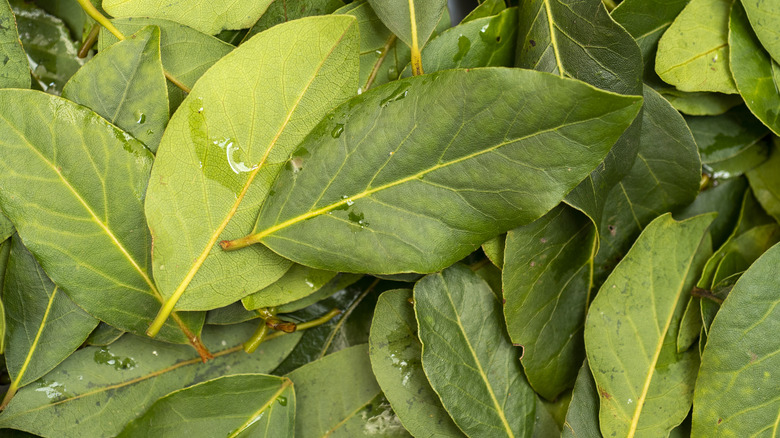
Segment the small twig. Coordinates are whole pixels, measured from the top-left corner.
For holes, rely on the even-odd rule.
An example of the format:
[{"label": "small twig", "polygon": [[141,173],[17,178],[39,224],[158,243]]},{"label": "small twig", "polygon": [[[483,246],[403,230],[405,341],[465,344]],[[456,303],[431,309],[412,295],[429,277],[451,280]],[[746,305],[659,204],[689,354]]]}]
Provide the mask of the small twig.
[{"label": "small twig", "polygon": [[691,292],[691,295],[701,298],[706,298],[711,300],[719,304],[722,304],[724,300],[718,297],[708,290],[699,288],[698,287],[694,287]]},{"label": "small twig", "polygon": [[98,23],[94,24],[89,33],[78,53],[77,56],[82,59],[88,56],[89,52],[97,41],[99,35],[100,25]]}]

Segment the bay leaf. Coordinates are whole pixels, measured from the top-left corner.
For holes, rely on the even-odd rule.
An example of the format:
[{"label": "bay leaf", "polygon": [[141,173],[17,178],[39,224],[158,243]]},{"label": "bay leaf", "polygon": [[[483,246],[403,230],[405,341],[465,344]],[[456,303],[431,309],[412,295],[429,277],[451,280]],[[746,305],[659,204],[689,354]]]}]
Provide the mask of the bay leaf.
[{"label": "bay leaf", "polygon": [[485,254],[494,265],[500,269],[503,269],[504,260],[505,244],[506,235],[499,235],[489,240],[482,244],[482,248]]},{"label": "bay leaf", "polygon": [[109,325],[101,321],[96,328],[92,332],[85,341],[87,345],[102,346],[107,346],[119,339],[125,332]]},{"label": "bay leaf", "polygon": [[168,120],[168,101],[167,88],[160,55],[160,33],[159,28],[148,25],[126,39],[101,51],[79,70],[66,84],[61,95],[67,99],[90,108],[110,122],[144,143],[151,151],[155,152]]},{"label": "bay leaf", "polygon": [[734,107],[744,102],[740,95],[732,94],[728,94],[705,92],[685,92],[677,90],[672,87],[664,87],[657,90],[663,97],[667,99],[674,108],[687,115],[698,116],[713,116],[722,114]]},{"label": "bay leaf", "polygon": [[780,222],[780,174],[777,169],[780,169],[780,140],[775,136],[769,159],[761,165],[747,172],[748,181],[756,197],[765,211],[775,218],[776,221]]},{"label": "bay leaf", "polygon": [[0,53],[4,58],[5,61],[2,69],[0,69],[0,88],[29,88],[31,84],[30,75],[30,67],[25,53],[20,40],[15,17],[7,0],[5,1],[0,1]]},{"label": "bay leaf", "polygon": [[412,299],[412,291],[408,289],[397,289],[384,292],[379,298],[372,323],[369,341],[369,354],[374,375],[404,427],[417,438],[442,436],[453,437],[464,436],[452,421],[437,395],[431,387],[423,370],[421,360],[422,346],[417,336],[417,326]]},{"label": "bay leaf", "polygon": [[229,2],[217,2],[202,0],[103,0],[102,6],[111,16],[119,18],[132,17],[145,17],[166,19],[174,21],[212,35],[226,29],[241,29],[251,27],[266,10],[273,0],[240,0]]},{"label": "bay leaf", "polygon": [[266,10],[252,26],[244,37],[242,43],[255,35],[276,25],[308,16],[325,15],[332,13],[345,4],[342,0],[273,0]]},{"label": "bay leaf", "polygon": [[[187,87],[192,88],[197,79],[218,60],[234,49],[234,47],[216,38],[198,31],[187,26],[168,20],[139,17],[114,19],[111,23],[123,33],[130,35],[149,25],[157,26],[160,30],[160,46],[161,58],[164,69],[175,77]],[[169,112],[173,114],[185,97],[185,93],[175,85],[168,83]],[[118,41],[111,33],[101,28],[97,50],[101,51]]]},{"label": "bay leaf", "polygon": [[255,324],[248,323],[230,326],[207,326],[203,333],[204,342],[216,358],[205,363],[187,347],[159,342],[148,338],[126,335],[107,347],[87,347],[79,350],[40,380],[20,390],[0,416],[0,427],[18,429],[50,437],[108,437],[117,435],[127,423],[139,416],[159,398],[177,389],[225,375],[269,372],[286,357],[301,337],[300,332],[263,342],[253,354],[245,354],[242,344],[253,332]]},{"label": "bay leaf", "polygon": [[780,62],[780,35],[778,35],[778,28],[780,28],[780,4],[775,2],[758,0],[741,0],[742,7],[743,6],[752,28],[766,51],[770,53],[775,62]]},{"label": "bay leaf", "polygon": [[0,354],[4,354],[5,348],[5,341],[7,328],[6,315],[2,298],[2,294],[4,287],[4,280],[7,269],[8,261],[10,254],[11,240],[7,238],[7,240],[0,242]]},{"label": "bay leaf", "polygon": [[601,405],[599,413],[601,431],[606,436],[665,436],[685,418],[690,408],[698,363],[698,356],[694,350],[677,355],[676,344],[678,326],[687,302],[686,295],[693,285],[703,260],[697,253],[714,215],[708,214],[677,222],[668,213],[651,222],[603,285],[590,307],[585,325],[585,344],[590,368],[597,386]]},{"label": "bay leaf", "polygon": [[251,310],[267,307],[274,307],[289,304],[315,294],[319,296],[327,296],[350,285],[362,277],[358,275],[348,274],[341,274],[331,271],[325,271],[311,268],[300,265],[294,265],[281,278],[274,283],[242,299],[242,303],[245,308]]},{"label": "bay leaf", "polygon": [[[528,70],[488,68],[437,72],[423,77],[414,77],[369,90],[335,109],[304,141],[275,183],[271,195],[262,207],[252,236],[223,243],[223,248],[234,249],[259,242],[293,261],[320,269],[383,274],[438,271],[477,249],[482,242],[507,230],[536,219],[550,209],[603,159],[612,144],[632,121],[640,107],[638,98],[603,92],[577,81]],[[491,179],[477,178],[483,168],[491,168]],[[381,141],[363,142],[365,136],[380,134]],[[551,151],[566,151],[566,158]]]},{"label": "bay leaf", "polygon": [[7,342],[4,355],[6,368],[11,379],[11,384],[2,403],[4,407],[18,389],[38,379],[50,371],[78,348],[97,325],[98,321],[73,303],[46,275],[31,253],[26,249],[18,237],[13,237],[11,243],[11,250],[3,287],[3,304],[7,316],[5,338]]},{"label": "bay leaf", "polygon": [[226,436],[230,438],[241,436],[266,437],[292,437],[294,432],[296,399],[291,380],[286,378],[260,374],[239,374],[220,377],[173,392],[159,399],[141,416],[129,423],[117,437],[151,436],[158,437],[205,436]]},{"label": "bay leaf", "polygon": [[[5,89],[0,92],[0,206],[14,224],[26,247],[34,254],[49,277],[77,304],[93,316],[123,330],[143,335],[162,299],[152,279],[149,265],[151,242],[143,213],[143,201],[153,156],[142,144],[86,108],[61,98],[30,90]],[[184,344],[199,332],[204,314],[181,314],[171,323],[165,325],[161,339]]]},{"label": "bay leaf", "polygon": [[503,286],[505,303],[504,310],[508,333],[513,343],[523,345],[522,364],[529,382],[536,392],[548,400],[553,400],[566,389],[572,387],[585,354],[582,335],[587,307],[591,298],[591,277],[590,262],[597,248],[597,232],[591,220],[579,211],[562,204],[535,222],[509,231],[507,235],[504,265]]},{"label": "bay leaf", "polygon": [[741,277],[729,294],[711,326],[706,346],[703,353],[694,399],[692,437],[731,436],[745,436],[762,431],[769,433],[777,428],[777,418],[780,405],[777,395],[780,391],[779,380],[774,377],[779,364],[780,339],[766,334],[777,332],[780,318],[776,287],[770,279],[776,278],[777,267],[780,262],[780,246],[775,245],[753,264]]},{"label": "bay leaf", "polygon": [[751,27],[747,17],[740,1],[736,1],[731,11],[729,39],[731,68],[737,88],[744,99],[747,106],[775,135],[780,135],[780,70],[780,66],[762,47]]},{"label": "bay leaf", "polygon": [[418,333],[422,346],[422,366],[432,388],[439,396],[444,407],[458,426],[466,435],[485,437],[531,437],[534,421],[535,399],[533,391],[526,381],[518,362],[519,350],[513,347],[505,333],[500,314],[500,304],[487,284],[467,267],[455,265],[439,273],[426,276],[414,286],[414,309],[419,326]]},{"label": "bay leaf", "polygon": [[0,242],[5,241],[13,235],[15,231],[12,223],[5,215],[0,212]]},{"label": "bay leaf", "polygon": [[[249,231],[274,178],[293,149],[328,110],[357,90],[357,31],[354,18],[342,16],[307,17],[274,27],[256,36],[220,60],[200,79],[171,120],[161,142],[152,172],[145,209],[155,244],[153,259],[155,279],[167,301],[149,333],[154,334],[173,309],[211,309],[227,305],[270,284],[283,275],[292,264],[266,248],[258,247],[230,255],[216,248],[217,239],[241,235]],[[227,74],[235,80],[224,81]]]},{"label": "bay leaf", "polygon": [[465,16],[461,22],[461,24],[477,19],[482,18],[491,17],[500,13],[506,9],[506,4],[504,0],[484,0]]},{"label": "bay leaf", "polygon": [[679,90],[692,92],[703,91],[737,94],[737,90],[729,66],[729,11],[733,0],[691,0],[665,32],[658,43],[655,69],[659,77]]},{"label": "bay leaf", "polygon": [[563,438],[585,437],[592,438],[599,438],[602,436],[599,428],[599,397],[597,388],[589,367],[587,360],[582,365],[579,370],[572,394],[572,398],[565,419],[561,436]]},{"label": "bay leaf", "polygon": [[709,229],[713,245],[716,249],[724,243],[732,232],[738,220],[743,199],[748,186],[746,179],[742,177],[723,181],[700,192],[692,203],[673,212],[676,219],[685,219],[708,212],[717,212],[718,214]]}]

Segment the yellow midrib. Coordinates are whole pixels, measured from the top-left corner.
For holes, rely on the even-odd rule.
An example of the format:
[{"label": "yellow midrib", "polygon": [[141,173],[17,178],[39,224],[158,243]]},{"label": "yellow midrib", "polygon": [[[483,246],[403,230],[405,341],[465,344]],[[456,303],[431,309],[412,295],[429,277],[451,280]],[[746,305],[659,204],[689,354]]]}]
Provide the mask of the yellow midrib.
[{"label": "yellow midrib", "polygon": [[14,392],[18,388],[21,381],[26,372],[27,369],[36,350],[41,337],[47,322],[53,303],[58,291],[58,286],[55,286],[50,297],[42,319],[34,339],[30,346],[28,353],[20,369],[16,379],[13,382],[8,391],[10,393]]},{"label": "yellow midrib", "polygon": [[281,136],[306,93],[316,78],[318,73],[334,51],[354,24],[350,24],[332,47],[328,53],[322,60],[315,70],[311,78],[295,101],[282,124],[261,158],[257,166],[250,174],[240,193],[226,216],[222,222],[212,235],[207,244],[202,252],[193,264],[185,277],[166,303],[167,308],[169,302],[174,304],[168,307],[172,310],[210,253],[222,233],[238,209],[250,185],[259,171],[263,166],[279,138]]},{"label": "yellow midrib", "polygon": [[270,407],[277,399],[288,387],[292,386],[293,382],[287,378],[283,377],[283,383],[277,392],[272,395],[266,403],[262,405],[259,409],[252,413],[247,421],[230,433],[227,438],[236,438],[250,425],[257,419],[257,417]]},{"label": "yellow midrib", "polygon": [[412,49],[419,52],[418,36],[417,29],[416,15],[415,12],[414,0],[408,0],[408,3],[410,15],[410,23],[412,42]]},{"label": "yellow midrib", "polygon": [[550,41],[556,61],[560,76],[565,76],[565,71],[562,64],[554,28],[552,10],[551,12],[550,0],[544,0],[544,5],[546,10],[547,16],[548,25],[550,36]]}]

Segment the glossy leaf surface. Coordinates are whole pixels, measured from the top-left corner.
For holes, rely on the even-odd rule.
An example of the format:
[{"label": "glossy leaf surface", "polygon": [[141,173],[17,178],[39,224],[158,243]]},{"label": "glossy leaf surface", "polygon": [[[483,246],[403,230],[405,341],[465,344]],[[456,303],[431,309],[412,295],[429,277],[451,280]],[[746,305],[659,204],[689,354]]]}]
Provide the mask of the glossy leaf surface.
[{"label": "glossy leaf surface", "polygon": [[[153,156],[142,144],[86,108],[57,97],[35,91],[19,90],[0,90],[0,203],[6,215],[13,221],[20,236],[52,280],[66,292],[74,302],[94,316],[124,330],[142,335],[162,300],[152,280],[149,265],[151,241],[143,214],[143,199]],[[162,339],[181,343],[189,341],[174,323],[165,325]],[[203,315],[183,315],[195,334],[199,331]]]},{"label": "glossy leaf surface", "polygon": [[0,54],[5,60],[3,67],[0,70],[0,88],[29,88],[31,83],[30,78],[30,67],[25,53],[20,41],[15,18],[7,0],[0,1]]},{"label": "glossy leaf surface", "polygon": [[667,214],[656,219],[645,229],[634,245],[605,282],[590,307],[585,325],[585,344],[590,367],[599,392],[601,406],[599,411],[600,427],[604,436],[664,436],[684,419],[690,408],[698,363],[696,351],[677,354],[676,348],[677,328],[687,302],[686,295],[694,284],[701,261],[696,258],[697,251],[715,215],[702,215],[678,223]]},{"label": "glossy leaf surface", "polygon": [[729,12],[732,0],[691,0],[659,40],[655,69],[660,78],[682,91],[707,91],[733,94],[737,92],[729,67],[729,49],[728,45],[729,25]]},{"label": "glossy leaf surface", "polygon": [[[149,25],[157,26],[160,30],[160,43],[161,59],[165,70],[175,77],[187,87],[191,88],[200,76],[218,60],[234,49],[234,47],[216,38],[198,31],[189,27],[169,20],[145,18],[133,18],[113,19],[112,23],[123,33],[130,35]],[[170,113],[173,113],[185,97],[184,92],[173,84],[168,83],[168,90]],[[116,37],[103,29],[101,31],[98,49],[103,50],[117,41]]]},{"label": "glossy leaf surface", "polygon": [[780,4],[771,1],[753,0],[741,0],[741,3],[744,8],[751,25],[762,45],[766,51],[768,51],[776,62],[780,62],[780,33],[777,32],[780,27]]},{"label": "glossy leaf surface", "polygon": [[780,143],[776,137],[771,150],[770,158],[765,163],[746,173],[751,187],[756,197],[761,204],[764,210],[780,222],[780,172],[777,171],[780,167]]},{"label": "glossy leaf surface", "polygon": [[[221,60],[200,79],[170,122],[161,143],[152,173],[146,205],[146,213],[155,242],[154,261],[155,280],[169,303],[183,309],[211,309],[229,304],[272,283],[290,267],[290,262],[259,246],[238,253],[225,253],[215,245],[219,239],[240,237],[250,231],[260,205],[268,193],[270,184],[292,151],[326,111],[357,91],[357,31],[352,17],[333,16],[308,18],[277,26],[255,37]],[[223,75],[241,73],[235,80],[226,82]]]},{"label": "glossy leaf surface", "polygon": [[704,351],[694,401],[692,437],[727,436],[742,436],[761,433],[771,436],[777,429],[777,420],[780,402],[777,397],[780,390],[775,374],[780,366],[778,353],[780,346],[777,337],[766,335],[777,331],[780,318],[776,288],[768,279],[775,278],[780,255],[780,246],[775,245],[753,264],[735,285],[712,324]]},{"label": "glossy leaf surface", "polygon": [[746,104],[755,115],[778,136],[780,133],[780,65],[764,51],[752,30],[741,4],[737,1],[731,11],[729,42],[731,53],[732,70],[737,89],[744,99]]},{"label": "glossy leaf surface", "polygon": [[159,28],[148,26],[124,40],[103,50],[73,76],[63,88],[63,97],[90,108],[110,122],[144,143],[151,151],[155,152],[168,120],[168,101],[167,88],[160,56],[160,33]]},{"label": "glossy leaf surface", "polygon": [[417,336],[417,325],[412,300],[412,291],[407,289],[385,291],[379,298],[372,323],[369,341],[369,352],[373,372],[380,386],[405,428],[417,438],[442,436],[453,437],[463,436],[460,430],[452,421],[437,395],[431,387],[423,370],[421,360],[422,346]]},{"label": "glossy leaf surface", "polygon": [[457,426],[469,436],[492,437],[531,437],[534,420],[535,397],[522,372],[518,359],[520,351],[507,339],[501,319],[500,304],[487,284],[469,269],[458,264],[439,273],[426,276],[416,284],[414,290],[415,312],[419,327],[419,337],[422,344],[422,365],[432,387]]},{"label": "glossy leaf surface", "polygon": [[265,12],[272,0],[242,0],[227,2],[216,2],[205,0],[103,0],[102,5],[105,10],[114,17],[146,17],[168,19],[191,27],[207,34],[215,34],[224,29],[240,29],[250,27]]},{"label": "glossy leaf surface", "polygon": [[[254,233],[244,243],[261,242],[280,254],[302,264],[333,271],[383,273],[438,271],[465,256],[488,239],[518,225],[532,221],[550,209],[602,160],[609,148],[638,113],[639,99],[602,92],[584,84],[538,72],[516,69],[447,70],[369,90],[336,109],[306,140],[277,179],[272,195],[263,206]],[[491,168],[494,177],[487,180],[475,177],[484,168]],[[379,142],[362,142],[368,136],[381,135]],[[566,151],[565,159],[552,151]],[[493,128],[485,130],[487,119]]]},{"label": "glossy leaf surface", "polygon": [[150,339],[127,335],[107,347],[86,347],[76,352],[51,372],[38,381],[20,391],[0,416],[0,427],[19,429],[46,436],[69,437],[105,437],[117,435],[127,423],[139,415],[159,398],[177,389],[228,374],[268,372],[284,359],[300,338],[300,334],[293,334],[265,342],[252,354],[245,354],[241,345],[253,332],[255,324],[249,323],[225,327],[207,327],[203,333],[204,342],[216,358],[204,364],[190,347],[162,343]]},{"label": "glossy leaf surface", "polygon": [[504,313],[511,342],[524,346],[522,364],[529,382],[536,392],[552,401],[564,390],[572,386],[585,354],[582,335],[590,289],[590,261],[596,249],[597,232],[591,220],[580,212],[566,205],[560,205],[534,223],[508,231],[503,269]]},{"label": "glossy leaf surface", "polygon": [[127,425],[119,437],[147,436],[164,437],[196,436],[231,437],[246,436],[271,438],[278,437],[293,437],[296,400],[291,381],[285,378],[260,374],[240,374],[216,378],[169,394],[155,402],[144,414]]}]

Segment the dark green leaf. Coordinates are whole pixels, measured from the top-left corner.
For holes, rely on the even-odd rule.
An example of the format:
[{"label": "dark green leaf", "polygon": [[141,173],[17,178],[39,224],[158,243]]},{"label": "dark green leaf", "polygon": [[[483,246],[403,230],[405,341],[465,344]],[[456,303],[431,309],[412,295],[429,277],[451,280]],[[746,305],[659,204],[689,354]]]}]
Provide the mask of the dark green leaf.
[{"label": "dark green leaf", "polygon": [[692,204],[674,212],[675,219],[685,219],[708,212],[717,212],[718,216],[709,228],[709,232],[712,238],[713,246],[717,248],[724,243],[736,225],[740,212],[740,207],[747,187],[746,178],[737,178],[720,182],[700,192]]},{"label": "dark green leaf", "polygon": [[151,151],[155,152],[168,120],[168,103],[167,88],[160,56],[160,32],[158,27],[147,26],[126,39],[103,50],[75,74],[63,88],[63,97],[90,108],[110,122],[144,143]]},{"label": "dark green leaf", "polygon": [[[48,275],[78,305],[94,316],[116,327],[138,334],[144,333],[163,299],[151,278],[149,262],[151,241],[144,218],[143,201],[153,156],[142,144],[86,108],[60,98],[35,91],[0,89],[0,204],[30,251],[35,255]],[[161,339],[184,344],[189,339],[174,323],[166,325]],[[204,314],[182,314],[193,332],[198,333]]]},{"label": "dark green leaf", "polygon": [[20,40],[15,17],[7,0],[4,0],[0,2],[0,55],[2,55],[4,60],[2,68],[0,70],[0,88],[29,88],[31,83],[30,78],[30,67],[25,53]]},{"label": "dark green leaf", "polygon": [[653,221],[642,233],[632,248],[606,281],[591,305],[585,325],[585,344],[589,362],[600,396],[600,427],[604,436],[665,436],[684,419],[690,408],[699,357],[694,350],[677,355],[677,332],[687,301],[687,294],[694,284],[703,259],[697,254],[708,227],[714,218],[713,214],[698,216],[678,223],[668,214]]},{"label": "dark green leaf", "polygon": [[580,368],[572,394],[572,398],[566,415],[566,419],[563,427],[562,438],[573,438],[577,437],[596,438],[601,438],[601,433],[599,427],[599,398],[598,391],[589,367],[587,359]]},{"label": "dark green leaf", "polygon": [[0,427],[20,429],[43,435],[62,437],[105,437],[117,435],[127,423],[139,415],[160,397],[175,390],[220,376],[245,373],[268,372],[284,359],[300,338],[300,334],[288,335],[262,343],[256,352],[246,355],[241,345],[253,332],[255,324],[249,323],[224,327],[208,326],[203,332],[204,342],[216,357],[205,364],[189,347],[162,343],[150,339],[127,335],[107,347],[87,347],[76,352],[51,372],[35,383],[19,391],[0,417]]},{"label": "dark green leaf", "polygon": [[261,17],[251,27],[242,42],[246,41],[255,35],[276,25],[304,17],[319,15],[326,15],[332,13],[344,5],[343,0],[273,0]]},{"label": "dark green leaf", "polygon": [[291,381],[287,378],[258,374],[241,374],[216,378],[169,394],[155,402],[144,414],[127,425],[118,437],[173,437],[190,436],[233,437],[245,436],[275,438],[292,437],[294,432],[296,400]]},{"label": "dark green leaf", "polygon": [[775,137],[769,160],[756,168],[748,172],[747,175],[751,187],[762,207],[780,223],[780,139]]},{"label": "dark green leaf", "polygon": [[524,378],[518,359],[520,351],[512,346],[504,331],[500,304],[487,284],[466,267],[455,265],[440,273],[428,275],[416,284],[414,290],[415,311],[419,327],[419,337],[422,344],[422,365],[432,387],[458,427],[470,436],[491,437],[530,437],[533,431],[535,402],[534,393]]},{"label": "dark green leaf", "polygon": [[421,364],[421,344],[417,337],[417,325],[412,302],[412,291],[407,289],[385,291],[379,298],[373,320],[369,342],[369,353],[374,374],[385,395],[406,429],[417,438],[441,436],[454,437],[463,436],[443,407],[437,395],[430,386]]},{"label": "dark green leaf", "polygon": [[[484,241],[507,230],[536,219],[558,203],[565,194],[596,166],[639,110],[639,99],[602,92],[576,81],[527,70],[495,68],[445,71],[407,79],[368,91],[338,108],[309,135],[277,179],[271,196],[263,206],[253,235],[240,240],[239,246],[260,241],[278,253],[304,265],[338,271],[379,273],[430,272],[442,269],[475,250]],[[484,168],[492,168],[493,179],[478,178]],[[363,137],[380,133],[382,141],[362,142]]]},{"label": "dark green leaf", "polygon": [[102,346],[107,346],[119,339],[125,332],[119,329],[113,327],[103,322],[100,322],[93,332],[87,337],[86,342],[87,345]]}]

